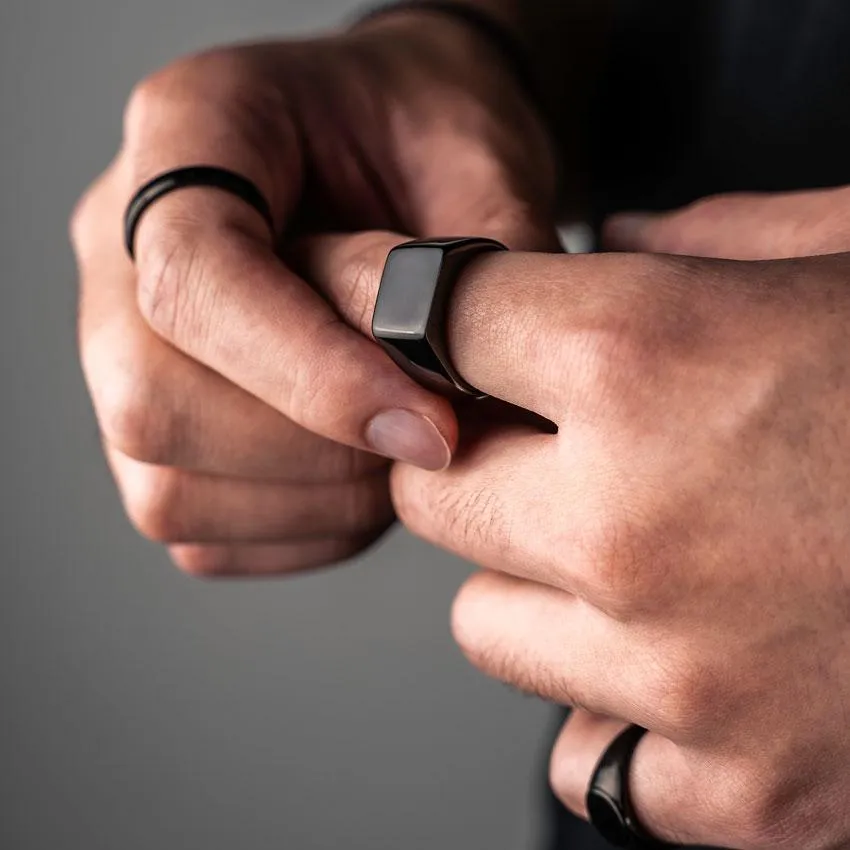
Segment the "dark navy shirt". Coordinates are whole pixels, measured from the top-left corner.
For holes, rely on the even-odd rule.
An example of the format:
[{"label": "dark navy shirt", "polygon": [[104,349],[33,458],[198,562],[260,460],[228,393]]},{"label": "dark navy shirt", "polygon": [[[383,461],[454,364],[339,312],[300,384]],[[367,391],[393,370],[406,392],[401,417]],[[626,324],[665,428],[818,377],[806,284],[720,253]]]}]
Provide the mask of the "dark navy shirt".
[{"label": "dark navy shirt", "polygon": [[714,193],[738,190],[778,190],[850,184],[850,0],[621,0],[604,74],[592,111],[594,207],[598,215],[621,209],[671,208]]}]

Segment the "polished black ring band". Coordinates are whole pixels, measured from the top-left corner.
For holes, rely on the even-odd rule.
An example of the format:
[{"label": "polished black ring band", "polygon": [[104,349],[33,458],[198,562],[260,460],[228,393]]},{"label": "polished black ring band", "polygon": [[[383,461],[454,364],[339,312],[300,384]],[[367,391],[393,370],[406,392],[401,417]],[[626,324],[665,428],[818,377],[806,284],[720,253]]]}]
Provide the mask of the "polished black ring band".
[{"label": "polished black ring band", "polygon": [[630,850],[667,850],[676,846],[653,838],[641,826],[634,812],[629,793],[629,771],[634,751],[647,730],[637,725],[631,725],[616,737],[602,755],[593,773],[586,797],[586,805],[590,823],[602,837],[612,845]]},{"label": "polished black ring band", "polygon": [[373,336],[401,369],[423,386],[450,396],[471,396],[478,399],[486,398],[486,394],[466,381],[451,361],[445,334],[445,321],[451,295],[457,281],[467,264],[482,253],[508,250],[506,246],[493,239],[473,237],[450,237],[410,241],[397,246],[389,252],[379,287],[372,323]]},{"label": "polished black ring band", "polygon": [[175,169],[159,175],[143,185],[133,197],[126,210],[124,220],[125,247],[131,259],[135,259],[135,236],[141,218],[151,205],[164,196],[180,189],[202,187],[219,189],[236,196],[251,206],[264,218],[273,234],[274,224],[270,206],[263,194],[250,180],[232,171],[214,166],[197,165]]}]

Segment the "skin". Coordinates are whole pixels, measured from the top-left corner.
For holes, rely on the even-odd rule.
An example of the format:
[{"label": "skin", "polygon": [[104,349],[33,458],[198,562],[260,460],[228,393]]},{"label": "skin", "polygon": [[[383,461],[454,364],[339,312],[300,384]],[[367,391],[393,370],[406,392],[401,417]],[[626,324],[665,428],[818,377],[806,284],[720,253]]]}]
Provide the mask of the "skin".
[{"label": "skin", "polygon": [[[146,536],[166,543],[177,565],[198,576],[272,574],[338,562],[364,549],[398,516],[417,534],[486,568],[463,588],[454,607],[453,630],[464,651],[484,672],[549,699],[577,706],[552,755],[552,787],[580,815],[589,776],[602,750],[627,720],[651,729],[637,751],[631,784],[639,816],[661,838],[745,848],[838,848],[850,846],[844,773],[850,749],[842,711],[850,680],[847,628],[847,341],[848,193],[716,199],[667,217],[620,217],[607,227],[607,246],[625,253],[588,257],[530,254],[556,250],[551,214],[554,170],[545,135],[498,55],[469,30],[437,15],[405,13],[343,36],[223,49],[178,62],[140,84],[128,104],[123,150],[80,203],[71,228],[81,275],[80,338],[83,364],[112,468],[131,519]],[[381,234],[300,239],[304,234],[377,228],[417,235],[472,233],[503,239],[517,252],[476,261],[457,288],[448,328],[454,360],[468,379],[490,393],[557,422],[557,436],[475,407],[458,422],[451,407],[405,378],[367,336],[377,280],[387,251],[403,237]],[[159,201],[140,224],[135,267],[122,252],[120,221],[128,198],[160,171],[201,162],[229,167],[253,179],[273,204],[277,238],[246,205],[220,192],[192,189]],[[388,400],[403,414],[374,427]]]},{"label": "skin", "polygon": [[[453,635],[470,660],[485,673],[552,701],[577,707],[552,753],[551,784],[565,805],[583,817],[587,784],[601,752],[628,721],[650,729],[636,751],[630,783],[639,818],[652,833],[669,841],[753,850],[850,848],[850,804],[846,779],[850,742],[844,707],[850,695],[850,544],[846,518],[850,500],[849,436],[850,256],[850,189],[806,195],[720,198],[663,218],[625,216],[608,224],[608,245],[621,252],[589,256],[498,254],[478,258],[457,283],[447,330],[453,358],[464,377],[496,397],[543,415],[559,425],[556,436],[525,426],[461,424],[461,442],[451,467],[434,473],[397,463],[392,474],[392,497],[400,519],[416,534],[485,568],[461,589],[453,609]],[[384,256],[400,237],[373,233],[320,239],[303,247],[305,268],[332,301],[349,292],[355,274],[360,294],[347,315],[366,333]]]},{"label": "skin", "polygon": [[[348,34],[306,41],[226,48],[178,61],[139,84],[126,109],[124,143],[116,159],[83,198],[73,216],[72,237],[81,273],[80,344],[83,365],[110,464],[131,520],[146,537],[165,543],[178,566],[197,575],[253,575],[287,571],[343,561],[372,543],[395,519],[388,491],[389,457],[436,469],[447,466],[457,442],[457,421],[450,405],[407,378],[281,257],[294,235],[330,229],[395,228],[414,235],[468,232],[492,236],[522,250],[550,249],[557,244],[552,223],[554,164],[543,128],[495,48],[468,27],[440,14],[391,14]],[[136,236],[136,265],[125,256],[119,228],[125,206],[136,188],[164,170],[196,163],[218,164],[251,178],[270,201],[280,238],[274,241],[259,214],[238,199],[209,188],[185,190],[161,199],[143,216]]]}]

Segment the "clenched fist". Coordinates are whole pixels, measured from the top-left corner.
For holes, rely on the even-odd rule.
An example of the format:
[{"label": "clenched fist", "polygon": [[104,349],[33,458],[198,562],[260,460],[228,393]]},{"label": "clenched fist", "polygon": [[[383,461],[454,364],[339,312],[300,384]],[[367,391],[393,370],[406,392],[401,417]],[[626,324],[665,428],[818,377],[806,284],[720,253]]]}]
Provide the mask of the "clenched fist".
[{"label": "clenched fist", "polygon": [[[456,421],[450,406],[406,378],[373,342],[280,258],[292,233],[389,226],[411,234],[484,233],[526,250],[551,247],[555,238],[550,216],[554,172],[546,135],[496,48],[468,27],[445,15],[405,11],[387,15],[349,33],[311,40],[220,49],[177,62],[140,84],[127,107],[124,144],[117,158],[79,204],[72,229],[81,275],[80,335],[83,363],[110,462],[131,518],[145,535],[168,544],[179,566],[206,575],[269,573],[334,562],[354,554],[383,532],[394,518],[387,483],[389,457],[432,470],[447,467],[456,443]],[[228,168],[254,181],[270,202],[280,239],[272,240],[261,217],[244,202],[214,189],[186,189],[159,200],[143,217],[137,234],[135,266],[122,252],[121,223],[125,206],[137,188],[162,171],[198,163]]]}]

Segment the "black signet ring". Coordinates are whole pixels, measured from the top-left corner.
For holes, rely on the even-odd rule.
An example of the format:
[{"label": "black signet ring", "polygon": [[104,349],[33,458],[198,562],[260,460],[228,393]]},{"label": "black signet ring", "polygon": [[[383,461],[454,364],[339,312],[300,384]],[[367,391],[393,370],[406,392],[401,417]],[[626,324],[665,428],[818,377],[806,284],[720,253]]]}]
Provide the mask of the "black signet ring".
[{"label": "black signet ring", "polygon": [[461,376],[450,358],[445,333],[446,310],[453,288],[464,267],[480,253],[509,250],[497,240],[471,237],[418,240],[403,243],[389,253],[380,283],[372,325],[373,335],[396,363],[416,381],[432,390],[449,395],[466,395],[481,399],[486,397],[485,393],[474,387]]}]

